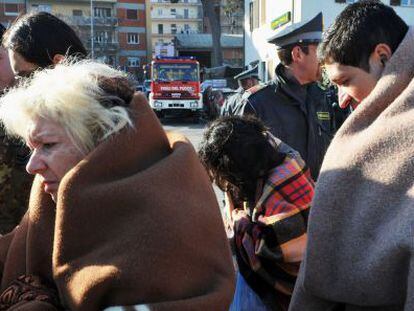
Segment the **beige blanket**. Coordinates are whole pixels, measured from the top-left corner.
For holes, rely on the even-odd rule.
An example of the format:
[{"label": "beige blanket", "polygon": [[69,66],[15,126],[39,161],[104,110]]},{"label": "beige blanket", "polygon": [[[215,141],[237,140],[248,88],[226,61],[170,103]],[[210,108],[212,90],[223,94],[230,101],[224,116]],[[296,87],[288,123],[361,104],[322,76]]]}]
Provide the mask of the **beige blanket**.
[{"label": "beige blanket", "polygon": [[310,216],[307,251],[290,309],[295,311],[318,310],[414,310],[414,103],[414,30],[410,29],[406,36],[387,64],[382,75],[375,88],[345,123],[334,139],[326,155],[318,182]]}]

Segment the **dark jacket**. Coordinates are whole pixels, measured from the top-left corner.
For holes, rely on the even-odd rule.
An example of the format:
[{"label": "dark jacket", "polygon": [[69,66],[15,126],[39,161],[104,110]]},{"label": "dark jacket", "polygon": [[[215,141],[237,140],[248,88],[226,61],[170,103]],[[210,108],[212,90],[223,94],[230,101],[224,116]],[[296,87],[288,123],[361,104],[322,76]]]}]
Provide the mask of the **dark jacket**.
[{"label": "dark jacket", "polygon": [[5,234],[11,231],[20,221],[27,208],[30,190],[33,178],[26,172],[25,168],[29,155],[28,149],[17,141],[6,137],[4,130],[0,127],[0,234]]},{"label": "dark jacket", "polygon": [[326,92],[319,87],[316,82],[305,85],[301,85],[293,78],[288,78],[285,73],[285,67],[280,64],[276,69],[276,75],[273,81],[264,86],[254,87],[248,91],[252,94],[249,96],[244,95],[244,102],[241,114],[254,114],[263,120],[273,134],[299,152],[311,170],[312,177],[316,180],[326,151],[334,134],[339,127],[335,113],[335,109],[328,99]]}]

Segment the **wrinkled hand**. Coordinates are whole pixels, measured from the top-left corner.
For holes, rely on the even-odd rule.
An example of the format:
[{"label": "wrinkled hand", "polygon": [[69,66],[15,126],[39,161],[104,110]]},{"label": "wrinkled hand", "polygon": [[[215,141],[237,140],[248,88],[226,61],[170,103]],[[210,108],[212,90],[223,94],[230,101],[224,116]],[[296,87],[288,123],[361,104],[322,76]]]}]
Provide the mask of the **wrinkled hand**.
[{"label": "wrinkled hand", "polygon": [[232,212],[232,219],[234,223],[239,221],[244,218],[247,218],[248,220],[248,215],[246,211],[241,209],[234,209]]}]

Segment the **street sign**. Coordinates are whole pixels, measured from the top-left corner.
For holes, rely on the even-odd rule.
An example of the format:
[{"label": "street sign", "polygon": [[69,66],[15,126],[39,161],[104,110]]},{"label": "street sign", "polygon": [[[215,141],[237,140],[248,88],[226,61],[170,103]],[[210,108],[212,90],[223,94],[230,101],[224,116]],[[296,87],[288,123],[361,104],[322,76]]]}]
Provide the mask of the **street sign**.
[{"label": "street sign", "polygon": [[291,20],[291,12],[288,12],[284,14],[275,19],[271,22],[271,29],[274,30],[281,27],[282,26],[290,22]]}]

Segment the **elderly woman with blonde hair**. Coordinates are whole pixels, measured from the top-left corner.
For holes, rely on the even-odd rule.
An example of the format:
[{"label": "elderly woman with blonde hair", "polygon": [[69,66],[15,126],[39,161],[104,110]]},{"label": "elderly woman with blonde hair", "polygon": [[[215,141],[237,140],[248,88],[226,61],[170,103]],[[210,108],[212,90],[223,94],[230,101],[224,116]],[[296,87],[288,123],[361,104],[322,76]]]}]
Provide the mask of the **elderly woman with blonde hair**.
[{"label": "elderly woman with blonde hair", "polygon": [[35,176],[28,210],[21,223],[13,232],[0,238],[0,254],[1,280],[0,310],[100,310],[120,306],[127,306],[141,310],[226,310],[231,302],[234,283],[232,263],[217,203],[208,178],[191,145],[185,138],[175,134],[166,134],[142,95],[135,94],[124,74],[103,64],[86,61],[74,64],[63,64],[34,74],[33,78],[13,89],[0,100],[0,118],[9,134],[22,138],[32,151],[26,170]]}]

